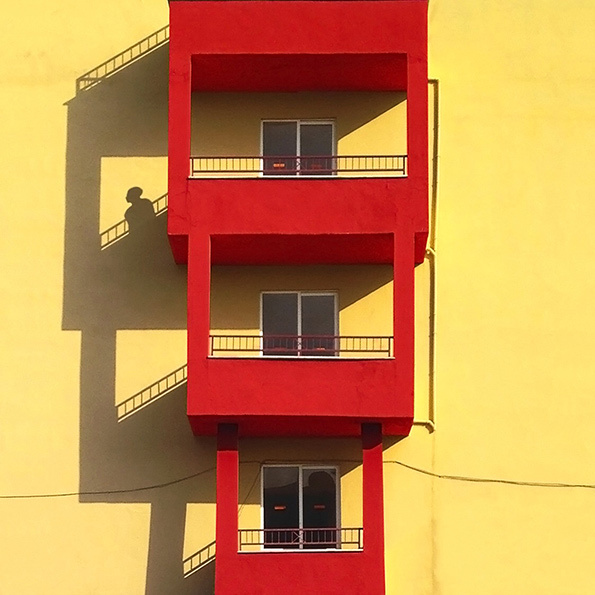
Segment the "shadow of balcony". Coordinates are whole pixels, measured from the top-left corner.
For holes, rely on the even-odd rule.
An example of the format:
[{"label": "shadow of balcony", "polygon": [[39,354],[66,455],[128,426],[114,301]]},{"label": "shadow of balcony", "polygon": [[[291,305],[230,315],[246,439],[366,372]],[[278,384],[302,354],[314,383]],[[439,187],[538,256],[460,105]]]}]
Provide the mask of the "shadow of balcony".
[{"label": "shadow of balcony", "polygon": [[152,403],[186,383],[187,377],[187,365],[185,364],[162,378],[153,383],[117,405],[117,410],[118,422],[122,421],[146,406]]},{"label": "shadow of balcony", "polygon": [[169,41],[169,25],[167,25],[152,33],[121,52],[112,57],[80,76],[76,81],[76,90],[77,94],[99,83],[132,63],[165,44]]}]

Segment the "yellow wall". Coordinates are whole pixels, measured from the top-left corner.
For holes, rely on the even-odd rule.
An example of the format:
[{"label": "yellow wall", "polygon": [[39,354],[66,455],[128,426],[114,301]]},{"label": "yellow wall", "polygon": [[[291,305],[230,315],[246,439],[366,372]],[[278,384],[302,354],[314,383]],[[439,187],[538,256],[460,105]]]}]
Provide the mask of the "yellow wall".
[{"label": "yellow wall", "polygon": [[[587,1],[523,3],[514,1],[430,0],[430,76],[440,82],[435,286],[429,260],[418,268],[416,418],[425,419],[430,411],[429,390],[434,385],[436,433],[416,425],[408,439],[385,444],[385,479],[388,591],[391,595],[578,594],[594,592],[595,514],[592,489],[550,488],[436,479],[397,465],[396,460],[440,474],[542,482],[594,483],[591,420],[595,415],[593,351],[595,347],[593,237],[587,224],[595,217],[590,157],[594,153],[592,36],[595,5]],[[185,270],[174,266],[161,230],[141,243],[130,237],[101,252],[98,233],[124,216],[126,189],[141,185],[150,199],[166,191],[167,52],[162,48],[98,86],[75,95],[75,78],[167,22],[166,0],[108,0],[98,3],[32,1],[4,6],[0,99],[4,141],[0,148],[3,231],[0,324],[3,356],[0,449],[0,495],[57,495],[49,498],[0,499],[0,593],[121,594],[210,593],[213,566],[184,581],[180,560],[214,539],[214,440],[193,438],[186,421],[183,388],[118,423],[115,404],[185,361]],[[363,108],[343,137],[342,152],[360,151],[363,133],[389,114],[390,101]],[[254,442],[242,445],[242,460],[265,460],[278,457],[278,447]],[[435,375],[429,379],[431,345],[427,338],[432,286],[435,290]],[[314,117],[314,113],[259,113],[254,98],[251,127],[263,117]],[[330,459],[351,458],[357,444],[333,444]],[[312,459],[307,446],[292,445],[292,459]],[[196,477],[156,489],[135,491],[199,473]],[[368,136],[372,153],[384,133],[378,130]],[[217,151],[238,150],[238,134],[229,145],[217,144]],[[343,481],[359,482],[357,466],[343,475]],[[361,502],[349,513],[356,523]],[[259,138],[245,129],[241,140]]]}]

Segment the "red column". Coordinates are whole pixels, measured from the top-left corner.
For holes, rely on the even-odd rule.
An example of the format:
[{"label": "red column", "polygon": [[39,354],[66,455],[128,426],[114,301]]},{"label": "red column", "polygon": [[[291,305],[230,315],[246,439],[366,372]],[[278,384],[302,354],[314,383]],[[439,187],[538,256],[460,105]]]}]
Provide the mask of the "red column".
[{"label": "red column", "polygon": [[415,308],[414,277],[414,236],[410,223],[403,223],[394,235],[393,290],[393,314],[394,356],[396,361],[395,372],[398,376],[399,401],[408,406],[407,416],[409,420],[404,420],[404,435],[408,434],[413,419],[414,389],[414,366],[415,344],[414,328]]},{"label": "red column", "polygon": [[363,516],[364,538],[364,553],[368,559],[367,568],[374,571],[368,573],[370,584],[369,595],[383,595],[385,591],[384,540],[383,489],[383,465],[382,426],[378,423],[363,423],[362,428],[363,468]]},{"label": "red column", "polygon": [[238,428],[236,424],[219,424],[217,436],[217,476],[216,499],[216,566],[215,587],[216,593],[225,593],[223,584],[229,584],[229,576],[225,581],[225,573],[230,571],[233,566],[233,559],[237,556],[238,546],[238,493],[239,471],[238,438]]},{"label": "red column", "polygon": [[170,42],[169,89],[168,148],[168,230],[169,238],[175,260],[179,263],[186,262],[188,224],[186,208],[187,180],[189,173],[190,164],[191,122],[191,66],[190,57],[181,43],[184,39],[175,34],[176,23],[172,16]]}]

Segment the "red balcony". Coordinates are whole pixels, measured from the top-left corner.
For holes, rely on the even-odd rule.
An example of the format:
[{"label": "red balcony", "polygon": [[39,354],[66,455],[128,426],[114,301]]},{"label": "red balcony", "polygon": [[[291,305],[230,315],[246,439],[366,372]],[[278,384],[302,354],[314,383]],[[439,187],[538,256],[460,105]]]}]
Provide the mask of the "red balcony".
[{"label": "red balcony", "polygon": [[[428,148],[427,135],[427,3],[420,0],[392,0],[374,3],[372,10],[369,2],[255,2],[171,2],[169,161],[169,198],[168,232],[176,261],[187,262],[189,235],[196,233],[213,236],[243,235],[242,248],[235,256],[257,248],[250,238],[262,234],[292,235],[408,233],[417,242],[416,263],[423,257],[427,232]],[[402,155],[384,159],[371,155],[330,155],[324,153],[272,158],[247,153],[248,157],[207,157],[193,157],[190,171],[194,103],[191,95],[214,93],[284,93],[297,91],[314,93],[387,92],[407,94],[406,112]],[[261,118],[275,117],[274,110]],[[325,112],[331,120],[336,114]],[[215,249],[213,262],[219,261]]]}]

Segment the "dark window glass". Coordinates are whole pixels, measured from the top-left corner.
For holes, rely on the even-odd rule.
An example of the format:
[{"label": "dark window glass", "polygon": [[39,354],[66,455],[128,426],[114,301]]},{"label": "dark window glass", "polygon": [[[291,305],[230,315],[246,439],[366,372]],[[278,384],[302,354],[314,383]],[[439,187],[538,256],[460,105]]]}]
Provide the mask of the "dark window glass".
[{"label": "dark window glass", "polygon": [[299,516],[299,467],[264,467],[263,471],[264,517],[264,541],[265,547],[273,547],[292,548],[299,547],[300,535],[298,530],[300,525]]},{"label": "dark window glass", "polygon": [[[264,548],[298,548],[313,549],[334,548],[338,547],[337,489],[337,473],[335,468],[303,468],[296,466],[263,467]],[[300,490],[300,472],[301,474],[301,493]]]},{"label": "dark window glass", "polygon": [[298,293],[264,293],[262,297],[262,315],[263,349],[263,355],[298,355]]},{"label": "dark window glass", "polygon": [[304,548],[337,548],[337,533],[334,529],[338,526],[336,504],[337,499],[336,484],[336,469],[303,469],[303,499],[302,497],[304,534],[303,536]]},{"label": "dark window glass", "polygon": [[333,161],[331,157],[333,153],[333,125],[328,124],[300,124],[300,172],[305,175],[330,175],[334,172]]},{"label": "dark window glass", "polygon": [[263,166],[265,175],[297,175],[297,160],[293,157],[297,156],[297,122],[263,122]]},{"label": "dark window glass", "polygon": [[335,295],[317,295],[301,294],[301,327],[302,343],[301,347],[303,355],[335,355]]}]

